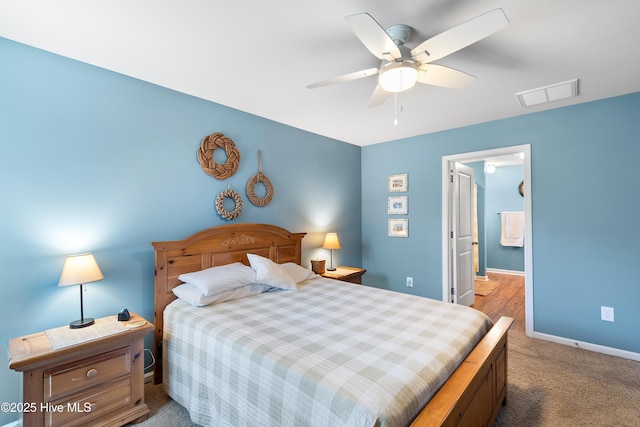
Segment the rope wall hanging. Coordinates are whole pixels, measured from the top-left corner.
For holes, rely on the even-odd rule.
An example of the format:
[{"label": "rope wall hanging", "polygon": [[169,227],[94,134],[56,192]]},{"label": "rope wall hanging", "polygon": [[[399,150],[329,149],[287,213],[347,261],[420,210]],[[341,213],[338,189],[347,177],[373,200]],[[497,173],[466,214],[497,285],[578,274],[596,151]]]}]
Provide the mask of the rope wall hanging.
[{"label": "rope wall hanging", "polygon": [[[230,177],[236,173],[240,162],[240,153],[232,140],[221,133],[217,132],[204,138],[198,151],[198,159],[203,170],[208,174],[218,180],[223,180]],[[227,158],[226,162],[222,164],[216,164],[214,157],[214,150],[221,149],[225,151]]]},{"label": "rope wall hanging", "polygon": [[[257,207],[263,207],[269,204],[273,197],[274,189],[268,177],[262,173],[261,160],[261,151],[258,149],[258,172],[251,177],[247,182],[246,189],[246,194],[250,202]],[[262,197],[258,197],[255,192],[255,187],[258,183],[262,183],[266,190],[266,194]]]},{"label": "rope wall hanging", "polygon": [[[240,195],[236,192],[228,188],[217,195],[215,202],[215,207],[217,212],[223,219],[227,220],[231,220],[237,217],[240,213],[242,209],[242,201]],[[234,209],[230,211],[225,210],[223,203],[226,198],[230,198],[234,201],[235,205]]]}]

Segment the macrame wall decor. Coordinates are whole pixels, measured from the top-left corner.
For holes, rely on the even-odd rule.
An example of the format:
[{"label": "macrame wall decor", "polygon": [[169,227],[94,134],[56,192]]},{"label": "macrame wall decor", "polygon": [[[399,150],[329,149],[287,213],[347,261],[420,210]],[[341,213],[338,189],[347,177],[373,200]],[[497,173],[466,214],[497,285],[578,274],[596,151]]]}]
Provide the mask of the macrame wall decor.
[{"label": "macrame wall decor", "polygon": [[[230,177],[236,173],[240,162],[240,153],[232,140],[221,133],[217,132],[204,138],[198,151],[198,159],[203,170],[208,174],[218,180],[223,180]],[[214,157],[214,151],[221,148],[226,154],[227,158],[225,163],[221,164],[216,163]]]},{"label": "macrame wall decor", "polygon": [[[231,220],[237,217],[240,213],[242,209],[242,201],[240,196],[236,191],[230,190],[227,186],[227,189],[220,192],[216,198],[215,203],[215,207],[217,212],[223,219],[227,220]],[[225,209],[223,204],[225,199],[229,198],[233,200],[235,204],[233,211],[228,211]]]},{"label": "macrame wall decor", "polygon": [[[268,177],[262,173],[261,158],[261,151],[258,149],[258,172],[251,177],[247,182],[246,189],[246,194],[250,202],[257,207],[263,207],[269,204],[273,197],[274,189]],[[258,183],[262,183],[266,190],[266,194],[262,197],[258,197],[255,192],[255,188]]]}]

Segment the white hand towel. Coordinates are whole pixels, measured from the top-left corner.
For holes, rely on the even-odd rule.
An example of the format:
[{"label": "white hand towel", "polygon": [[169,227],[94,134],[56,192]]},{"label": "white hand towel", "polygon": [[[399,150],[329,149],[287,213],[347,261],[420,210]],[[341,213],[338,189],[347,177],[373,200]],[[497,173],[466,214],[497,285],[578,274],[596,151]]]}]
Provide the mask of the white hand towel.
[{"label": "white hand towel", "polygon": [[509,246],[522,247],[524,242],[524,212],[501,212],[501,221],[502,225],[500,242],[502,246]]}]

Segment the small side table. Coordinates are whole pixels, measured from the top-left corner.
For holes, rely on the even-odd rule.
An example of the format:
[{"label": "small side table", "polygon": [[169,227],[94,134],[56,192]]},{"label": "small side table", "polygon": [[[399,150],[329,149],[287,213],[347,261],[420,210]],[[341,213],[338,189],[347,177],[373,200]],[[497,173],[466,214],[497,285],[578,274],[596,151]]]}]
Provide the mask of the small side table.
[{"label": "small side table", "polygon": [[[122,425],[132,422],[139,422],[148,417],[149,409],[144,400],[144,336],[153,331],[155,326],[133,312],[130,321],[120,323],[128,326],[125,330],[96,337],[63,347],[54,349],[45,331],[9,340],[9,368],[23,373],[23,425],[28,426]],[[96,323],[103,321],[112,322],[118,320],[106,318],[96,319]]]},{"label": "small side table", "polygon": [[338,266],[335,271],[326,271],[321,275],[324,277],[333,279],[357,284],[361,284],[361,279],[363,275],[366,271],[366,269],[344,266]]}]

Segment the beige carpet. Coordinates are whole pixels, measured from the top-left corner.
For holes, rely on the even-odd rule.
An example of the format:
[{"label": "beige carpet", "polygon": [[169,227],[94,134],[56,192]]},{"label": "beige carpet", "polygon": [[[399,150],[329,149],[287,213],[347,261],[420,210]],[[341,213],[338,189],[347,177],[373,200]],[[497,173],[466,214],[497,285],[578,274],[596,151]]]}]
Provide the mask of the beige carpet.
[{"label": "beige carpet", "polygon": [[139,427],[190,427],[199,425],[191,423],[187,410],[183,407],[171,399],[165,392],[162,384],[154,386],[152,382],[145,385],[145,400],[150,409],[150,417],[145,421],[134,426]]},{"label": "beige carpet", "polygon": [[511,331],[509,335],[508,373],[509,388],[508,405],[501,410],[495,426],[560,426],[564,427],[583,426],[640,426],[640,362],[619,358],[559,344],[530,338],[520,332]]},{"label": "beige carpet", "polygon": [[[509,404],[502,408],[495,425],[497,427],[518,427],[629,426],[640,426],[640,362],[605,355],[550,342],[528,338],[523,333],[511,331],[509,335],[510,342],[508,366],[509,374]],[[168,398],[160,386],[148,384],[145,389],[147,402],[151,410],[151,417],[138,427],[193,426],[185,409]]]},{"label": "beige carpet", "polygon": [[481,296],[487,296],[501,284],[498,282],[487,280],[475,280],[474,285],[475,289],[474,290],[475,294]]}]

